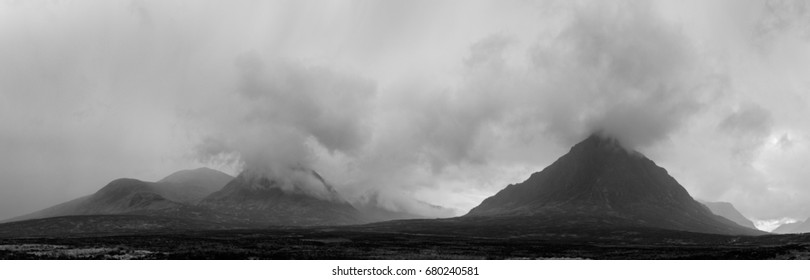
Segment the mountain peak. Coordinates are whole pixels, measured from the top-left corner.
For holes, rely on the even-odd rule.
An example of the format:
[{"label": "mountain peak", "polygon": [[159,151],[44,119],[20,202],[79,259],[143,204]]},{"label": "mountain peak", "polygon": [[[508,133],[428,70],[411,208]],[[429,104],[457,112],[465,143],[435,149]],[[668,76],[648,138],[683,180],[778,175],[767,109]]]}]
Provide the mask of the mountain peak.
[{"label": "mountain peak", "polygon": [[263,172],[249,169],[241,172],[234,180],[235,184],[228,184],[225,188],[231,188],[231,191],[248,192],[268,192],[281,191],[287,194],[303,195],[322,200],[344,203],[348,203],[339,195],[332,185],[326,182],[320,174],[313,170],[305,168],[292,168],[281,174],[274,172]]},{"label": "mountain peak", "polygon": [[630,154],[637,154],[639,153],[627,147],[621,143],[621,141],[616,138],[603,133],[593,133],[588,137],[575,145],[571,149],[571,151],[578,150],[598,150],[610,152],[618,152],[623,151]]},{"label": "mountain peak", "polygon": [[251,170],[245,170],[229,183],[221,190],[213,193],[201,201],[200,205],[210,208],[247,223],[287,225],[328,225],[357,223],[361,221],[360,212],[341,197],[321,176],[311,169],[299,168],[289,169],[282,173],[262,172]]},{"label": "mountain peak", "polygon": [[508,186],[470,211],[468,216],[514,216],[543,217],[565,221],[598,218],[604,220],[616,218],[643,226],[700,232],[741,234],[753,232],[726,220],[720,221],[708,209],[694,200],[682,186],[663,169],[640,153],[626,149],[616,138],[593,134],[575,146],[566,154],[540,172],[532,174],[529,179],[522,183]]},{"label": "mountain peak", "polygon": [[596,132],[591,134],[587,138],[580,142],[585,143],[606,144],[613,144],[618,146],[619,142],[616,138],[603,133]]},{"label": "mountain peak", "polygon": [[220,171],[213,169],[205,167],[200,167],[200,168],[176,171],[157,182],[180,183],[184,183],[189,181],[212,180],[223,181],[221,180],[229,181],[233,178],[229,175]]}]

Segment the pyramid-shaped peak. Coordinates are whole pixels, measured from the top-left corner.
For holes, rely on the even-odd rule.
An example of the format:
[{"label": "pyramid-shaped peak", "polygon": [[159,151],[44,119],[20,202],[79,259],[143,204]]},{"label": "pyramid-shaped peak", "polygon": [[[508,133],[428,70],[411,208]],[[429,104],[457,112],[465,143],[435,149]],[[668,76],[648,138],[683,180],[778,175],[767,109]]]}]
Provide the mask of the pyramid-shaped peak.
[{"label": "pyramid-shaped peak", "polygon": [[593,133],[588,137],[584,140],[582,142],[598,143],[611,144],[618,144],[618,140],[614,137],[603,133],[595,132],[597,133]]},{"label": "pyramid-shaped peak", "polygon": [[593,147],[608,148],[623,147],[622,143],[615,137],[606,134],[600,133],[594,133],[576,145],[576,146],[580,146],[580,145],[584,146]]},{"label": "pyramid-shaped peak", "polygon": [[594,134],[572,147],[569,152],[541,171],[533,174],[523,183],[508,186],[470,211],[466,216],[473,217],[487,216],[492,217],[540,217],[552,221],[575,221],[593,225],[605,225],[601,221],[616,219],[635,226],[651,227],[700,232],[732,234],[757,234],[753,230],[745,228],[727,220],[719,220],[705,207],[695,201],[683,187],[662,168],[638,152],[627,150],[616,138]]},{"label": "pyramid-shaped peak", "polygon": [[643,157],[640,153],[623,145],[621,141],[614,137],[599,133],[595,133],[573,146],[570,151],[577,154],[586,153],[597,153],[620,154],[633,155]]}]

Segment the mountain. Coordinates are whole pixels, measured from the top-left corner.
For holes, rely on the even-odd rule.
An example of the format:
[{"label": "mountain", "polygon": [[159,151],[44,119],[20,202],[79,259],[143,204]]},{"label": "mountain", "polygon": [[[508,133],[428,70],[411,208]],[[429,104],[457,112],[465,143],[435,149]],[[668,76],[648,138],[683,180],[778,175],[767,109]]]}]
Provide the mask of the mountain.
[{"label": "mountain", "polygon": [[[361,223],[369,220],[347,202],[318,174],[312,170],[294,169],[283,176],[269,176],[249,171],[244,172],[235,178],[218,171],[206,168],[178,171],[157,182],[147,182],[134,179],[119,179],[112,181],[95,193],[42,210],[6,221],[8,222],[66,216],[103,215],[132,215],[191,220],[231,226],[304,225],[336,225]],[[114,220],[129,223],[128,219],[106,219],[111,225]],[[73,218],[64,221],[75,221],[81,219]]]},{"label": "mountain", "polygon": [[338,225],[362,223],[364,219],[359,211],[346,201],[316,172],[308,169],[297,168],[293,169],[282,177],[269,175],[248,170],[243,172],[230,182],[222,189],[206,197],[198,205],[212,210],[223,215],[222,219],[228,219],[232,222],[259,225],[296,225],[300,226],[323,225]]},{"label": "mountain", "polygon": [[174,173],[157,182],[161,187],[160,193],[170,200],[186,203],[196,203],[212,193],[221,189],[229,182],[234,179],[232,176],[219,171],[204,167],[192,170],[182,170]]},{"label": "mountain", "polygon": [[626,149],[615,139],[594,134],[571,148],[569,152],[540,172],[532,174],[529,179],[522,183],[508,186],[470,211],[464,218],[513,218],[520,217],[528,221],[539,221],[548,226],[567,224],[579,227],[646,227],[693,232],[738,235],[755,235],[764,233],[743,227],[729,220],[713,214],[709,209],[693,199],[683,187],[662,168],[640,153]]},{"label": "mountain", "polygon": [[810,219],[800,222],[784,224],[772,231],[772,233],[784,234],[805,233],[810,232]]},{"label": "mountain", "polygon": [[723,217],[736,223],[747,228],[756,229],[754,223],[742,215],[731,203],[725,202],[709,202],[697,200],[701,203],[710,209],[713,214]]},{"label": "mountain", "polygon": [[6,222],[62,216],[91,215],[133,214],[171,216],[200,217],[202,209],[198,209],[188,204],[197,201],[225,185],[230,176],[221,172],[205,168],[200,169],[179,171],[155,183],[125,178],[113,180],[95,193],[29,214],[11,219]]},{"label": "mountain", "polygon": [[146,182],[134,179],[118,179],[111,182],[95,193],[91,195],[83,197],[23,216],[12,219],[9,221],[16,221],[60,216],[87,215],[120,214],[138,211],[167,209],[168,208],[178,208],[182,206],[180,203],[173,201],[167,199],[160,194],[160,188],[153,183]]}]

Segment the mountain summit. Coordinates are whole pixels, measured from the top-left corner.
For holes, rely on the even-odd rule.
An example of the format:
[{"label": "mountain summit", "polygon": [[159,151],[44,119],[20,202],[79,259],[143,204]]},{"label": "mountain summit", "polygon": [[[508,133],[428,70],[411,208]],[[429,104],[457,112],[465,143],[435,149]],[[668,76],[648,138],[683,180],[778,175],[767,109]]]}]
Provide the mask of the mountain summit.
[{"label": "mountain summit", "polygon": [[234,178],[233,177],[220,171],[203,167],[191,170],[183,170],[173,173],[157,182],[164,186],[161,194],[169,199],[185,203],[195,203],[207,196],[219,190]]},{"label": "mountain summit", "polygon": [[319,174],[311,170],[299,168],[292,170],[283,177],[274,176],[248,170],[243,172],[230,182],[222,189],[204,198],[199,205],[226,215],[232,221],[257,225],[297,225],[301,226],[318,225],[333,225],[354,224],[362,222],[361,214],[337,193]]},{"label": "mountain summit", "polygon": [[597,135],[591,136],[572,147],[569,152],[540,172],[533,174],[525,182],[515,185],[510,185],[471,210],[465,217],[541,217],[550,223],[577,223],[597,225],[616,224],[708,233],[731,234],[762,234],[760,232],[742,227],[724,218],[712,214],[710,210],[692,198],[684,188],[662,168],[640,153],[624,148],[616,139]]}]

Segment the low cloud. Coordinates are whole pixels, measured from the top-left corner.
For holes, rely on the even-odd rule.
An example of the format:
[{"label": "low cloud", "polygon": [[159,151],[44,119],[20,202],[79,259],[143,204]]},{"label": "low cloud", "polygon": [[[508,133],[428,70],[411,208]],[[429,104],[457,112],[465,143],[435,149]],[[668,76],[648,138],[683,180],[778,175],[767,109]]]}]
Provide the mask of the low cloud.
[{"label": "low cloud", "polygon": [[678,29],[659,18],[651,7],[644,4],[624,3],[617,5],[596,5],[574,10],[571,21],[559,34],[551,44],[537,44],[532,53],[534,66],[547,82],[536,94],[540,99],[534,104],[544,104],[536,111],[541,116],[538,121],[548,123],[548,132],[559,135],[565,139],[581,139],[583,134],[599,131],[617,138],[627,146],[633,148],[649,146],[665,138],[706,105],[717,93],[714,89],[718,78],[701,64],[701,57]]},{"label": "low cloud", "polygon": [[357,153],[370,136],[370,131],[367,127],[375,90],[374,84],[364,79],[338,73],[322,67],[307,66],[281,59],[266,59],[253,52],[248,52],[236,57],[234,65],[236,79],[233,94],[222,97],[235,102],[207,105],[219,112],[212,117],[202,120],[202,125],[212,133],[204,134],[196,149],[196,154],[203,161],[221,160],[238,162],[242,169],[282,178],[296,170],[310,168],[316,160],[312,146],[317,145],[333,153],[353,155]]},{"label": "low cloud", "polygon": [[777,228],[785,224],[795,223],[799,221],[791,218],[780,218],[782,219],[759,220],[755,220],[753,221],[756,227],[760,230],[771,232]]},{"label": "low cloud", "polygon": [[759,44],[765,44],[769,40],[773,40],[786,34],[794,34],[799,36],[805,40],[810,40],[810,2],[799,0],[768,0],[755,2],[761,6],[760,13],[754,29],[754,37]]},{"label": "low cloud", "polygon": [[[718,127],[720,131],[726,133],[734,138],[734,143],[731,149],[732,154],[737,158],[744,162],[750,162],[754,157],[759,148],[768,140],[771,135],[774,123],[772,115],[769,111],[760,106],[753,104],[748,104],[736,109],[722,120]],[[789,139],[783,138],[783,145],[789,145]]]}]

